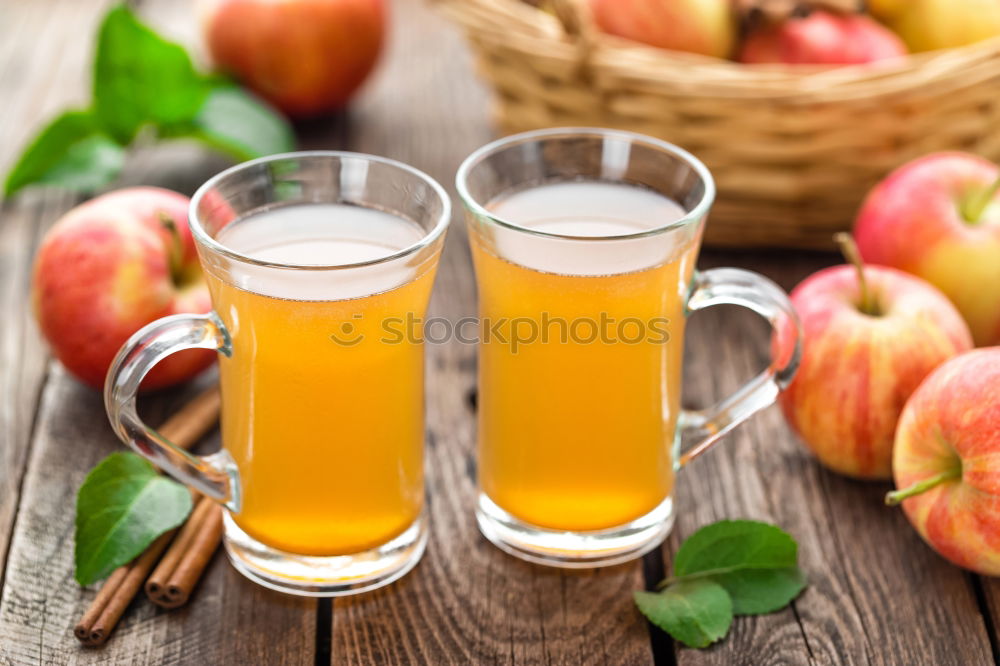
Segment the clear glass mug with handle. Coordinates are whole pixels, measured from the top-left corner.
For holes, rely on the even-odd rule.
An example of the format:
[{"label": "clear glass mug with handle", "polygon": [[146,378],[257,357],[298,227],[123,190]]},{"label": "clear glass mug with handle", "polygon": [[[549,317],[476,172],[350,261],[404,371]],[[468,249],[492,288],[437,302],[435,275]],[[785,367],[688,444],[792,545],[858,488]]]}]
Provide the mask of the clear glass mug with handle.
[{"label": "clear glass mug with handle", "polygon": [[[457,188],[464,204],[476,274],[481,329],[478,378],[478,523],[483,534],[501,549],[529,561],[564,567],[606,566],[635,558],[659,545],[674,522],[674,475],[739,423],[770,404],[793,377],[800,357],[801,327],[785,293],[763,276],[730,267],[695,271],[702,231],[716,192],[709,170],[694,156],[664,141],[628,132],[602,129],[570,128],[530,132],[501,139],[472,153],[458,169]],[[680,409],[684,327],[688,314],[720,303],[747,306],[770,322],[775,331],[771,365],[728,399],[704,411]]]},{"label": "clear glass mug with handle", "polygon": [[[206,315],[179,315],[157,320],[134,335],[119,353],[108,374],[104,399],[112,426],[123,441],[172,476],[226,506],[224,543],[233,566],[255,581],[283,592],[319,596],[351,594],[379,587],[405,574],[419,559],[427,542],[423,474],[424,412],[423,348],[420,338],[387,339],[380,328],[385,320],[424,317],[450,214],[449,198],[437,182],[407,165],[374,156],[334,152],[311,152],[272,156],[233,167],[206,182],[191,200],[190,223],[212,298],[213,311]],[[165,356],[192,347],[219,351],[223,451],[203,459],[180,449],[141,421],[136,412],[136,392],[145,373]]]}]

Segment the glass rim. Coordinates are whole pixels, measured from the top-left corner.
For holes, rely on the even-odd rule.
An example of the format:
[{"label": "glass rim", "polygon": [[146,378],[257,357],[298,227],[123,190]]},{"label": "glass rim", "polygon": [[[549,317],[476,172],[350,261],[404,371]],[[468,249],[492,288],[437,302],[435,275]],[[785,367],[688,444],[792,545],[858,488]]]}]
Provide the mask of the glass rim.
[{"label": "glass rim", "polygon": [[[320,150],[310,150],[274,154],[239,163],[216,174],[204,182],[192,196],[189,206],[189,223],[194,239],[204,247],[214,252],[243,263],[267,268],[323,271],[360,268],[389,262],[409,256],[433,244],[443,233],[449,224],[451,215],[451,201],[443,186],[425,172],[403,162],[380,156],[350,151]],[[258,259],[232,249],[221,243],[210,235],[203,226],[198,214],[198,206],[207,194],[220,182],[233,175],[262,164],[302,158],[335,158],[341,160],[348,158],[383,164],[415,176],[429,186],[442,203],[442,210],[434,224],[429,230],[420,229],[425,232],[420,240],[386,256],[359,262],[335,264],[296,264],[270,261]],[[392,215],[402,216],[397,213],[382,211]],[[303,204],[320,202],[304,202]]]},{"label": "glass rim", "polygon": [[[474,151],[463,160],[456,173],[455,184],[460,198],[465,206],[475,215],[484,217],[501,227],[543,238],[591,242],[630,240],[654,236],[692,224],[705,217],[714,201],[716,193],[714,180],[705,164],[687,150],[663,140],[633,131],[594,127],[560,127],[528,131],[507,136],[488,143]],[[636,143],[642,143],[678,158],[690,166],[703,182],[706,189],[697,204],[682,217],[669,223],[645,230],[623,234],[598,236],[583,236],[543,231],[518,224],[493,214],[472,196],[467,187],[469,173],[489,156],[513,145],[535,142],[541,139],[587,137],[617,138]]]}]

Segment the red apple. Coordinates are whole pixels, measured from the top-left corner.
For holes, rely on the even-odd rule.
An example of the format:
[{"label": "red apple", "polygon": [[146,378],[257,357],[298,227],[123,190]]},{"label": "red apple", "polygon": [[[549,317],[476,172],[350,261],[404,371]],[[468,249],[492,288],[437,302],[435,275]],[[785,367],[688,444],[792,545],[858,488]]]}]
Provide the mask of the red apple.
[{"label": "red apple", "polygon": [[591,12],[596,25],[604,32],[665,49],[690,52],[722,58],[728,57],[732,51],[735,38],[735,20],[728,0],[590,0]]},{"label": "red apple", "polygon": [[970,154],[952,152],[931,154],[899,167],[871,191],[859,212],[855,225],[855,234],[860,251],[866,261],[895,267],[918,276],[935,285],[949,297],[966,319],[977,346],[1000,344],[1000,191],[1000,168],[986,160]]},{"label": "red apple", "polygon": [[926,542],[953,563],[985,575],[1000,576],[1000,348],[994,347],[964,354],[940,366],[920,386],[907,402],[897,429],[893,459],[893,471],[898,491],[887,495],[887,504],[901,503],[907,517]]},{"label": "red apple", "polygon": [[795,378],[778,400],[790,425],[823,464],[836,472],[862,479],[891,479],[891,454],[896,423],[905,401],[927,374],[944,361],[973,347],[966,324],[946,297],[929,284],[895,269],[875,266],[864,267],[865,287],[860,286],[856,267],[848,265],[827,268],[807,278],[792,292],[791,299],[801,319],[804,332],[803,358]]},{"label": "red apple", "polygon": [[219,67],[232,74],[264,98],[294,118],[312,116],[332,111],[344,106],[373,69],[383,43],[386,10],[381,0],[219,0],[207,13],[204,21],[205,37],[210,53]]},{"label": "red apple", "polygon": [[780,24],[759,29],[751,33],[745,40],[738,59],[747,64],[781,63],[792,64],[841,65],[867,63],[905,55],[908,51],[901,39],[892,32],[866,15],[848,14],[842,15],[817,10],[807,17],[791,19]]},{"label": "red apple", "polygon": [[[211,306],[187,220],[189,198],[160,188],[139,187],[118,190],[99,196],[67,212],[44,237],[35,260],[32,288],[33,309],[42,332],[61,364],[82,381],[100,390],[112,360],[123,343],[142,326],[160,317],[181,313],[206,313]],[[149,389],[175,384],[200,372],[214,361],[215,353],[209,350],[192,350],[169,356],[150,372],[142,386]]]}]

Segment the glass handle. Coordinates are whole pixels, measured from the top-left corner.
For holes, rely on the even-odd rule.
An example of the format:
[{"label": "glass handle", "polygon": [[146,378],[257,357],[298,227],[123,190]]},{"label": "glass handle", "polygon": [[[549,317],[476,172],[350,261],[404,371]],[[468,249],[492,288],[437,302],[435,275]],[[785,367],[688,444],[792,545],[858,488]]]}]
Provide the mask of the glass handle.
[{"label": "glass handle", "polygon": [[785,292],[770,280],[756,273],[732,268],[719,268],[697,273],[686,305],[689,313],[720,304],[732,304],[749,308],[770,322],[773,330],[770,366],[730,396],[712,407],[702,410],[683,410],[679,416],[680,450],[677,466],[682,467],[712,446],[718,439],[757,412],[773,404],[779,394],[791,381],[798,367],[802,350],[802,333],[801,324]]},{"label": "glass handle", "polygon": [[136,412],[136,399],[140,383],[152,367],[169,355],[187,349],[214,349],[227,356],[231,356],[231,339],[221,321],[213,312],[206,315],[178,315],[162,318],[147,325],[134,334],[117,354],[108,372],[104,390],[105,407],[113,429],[124,443],[174,478],[234,510],[238,510],[238,497],[235,470],[224,451],[209,457],[198,457],[177,446],[141,420]]}]

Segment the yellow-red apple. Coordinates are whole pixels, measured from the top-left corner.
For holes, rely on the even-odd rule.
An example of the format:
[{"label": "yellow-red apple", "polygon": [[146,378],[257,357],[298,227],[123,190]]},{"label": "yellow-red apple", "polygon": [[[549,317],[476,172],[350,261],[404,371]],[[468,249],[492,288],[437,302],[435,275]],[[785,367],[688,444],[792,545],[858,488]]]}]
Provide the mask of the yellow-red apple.
[{"label": "yellow-red apple", "polygon": [[753,64],[779,63],[790,64],[844,65],[867,63],[902,56],[908,52],[901,39],[891,31],[867,16],[854,14],[841,15],[823,11],[815,11],[806,17],[790,19],[782,23],[755,30],[745,39],[738,58],[742,63]]},{"label": "yellow-red apple", "polygon": [[[102,388],[109,365],[122,344],[142,326],[160,317],[181,313],[205,313],[211,306],[188,223],[188,198],[172,191],[148,187],[121,189],[99,196],[67,212],[44,237],[35,260],[32,284],[32,303],[38,324],[58,360],[76,377],[95,388]],[[147,375],[142,388],[151,389],[170,385],[193,376],[211,364],[216,354],[209,350],[192,350],[169,356]]]},{"label": "yellow-red apple", "polygon": [[897,17],[913,0],[868,0],[866,4],[868,10],[873,16],[881,21],[888,21]]},{"label": "yellow-red apple", "polygon": [[295,117],[308,117],[339,109],[346,104],[374,67],[383,43],[386,10],[382,0],[218,0],[209,7],[203,21],[206,44],[216,64],[289,115]]},{"label": "yellow-red apple", "polygon": [[728,57],[733,49],[736,32],[736,23],[729,0],[590,0],[590,7],[595,23],[604,32],[665,49],[690,52],[722,58]]},{"label": "yellow-red apple", "polygon": [[872,13],[885,22],[901,36],[911,50],[915,52],[957,47],[974,43],[1000,34],[1000,0],[879,0],[870,3]]},{"label": "yellow-red apple", "polygon": [[906,400],[927,374],[944,361],[972,347],[971,335],[959,314],[945,296],[926,282],[897,270],[878,266],[865,266],[863,286],[855,266],[843,265],[821,270],[806,279],[792,291],[791,299],[801,319],[804,332],[803,358],[795,378],[778,400],[789,423],[824,466],[837,472],[860,479],[891,479],[891,453],[897,420]]},{"label": "yellow-red apple", "polygon": [[977,346],[1000,344],[1000,191],[1000,168],[984,159],[966,153],[935,153],[905,164],[894,171],[871,191],[859,212],[854,231],[864,261],[895,267],[918,276],[933,284],[947,295],[966,319]]},{"label": "yellow-red apple", "polygon": [[953,563],[985,575],[1000,576],[1000,348],[993,347],[964,354],[945,363],[928,376],[907,402],[897,429],[893,459],[893,472],[898,490],[887,495],[887,504],[901,503],[907,517],[926,542]]}]

